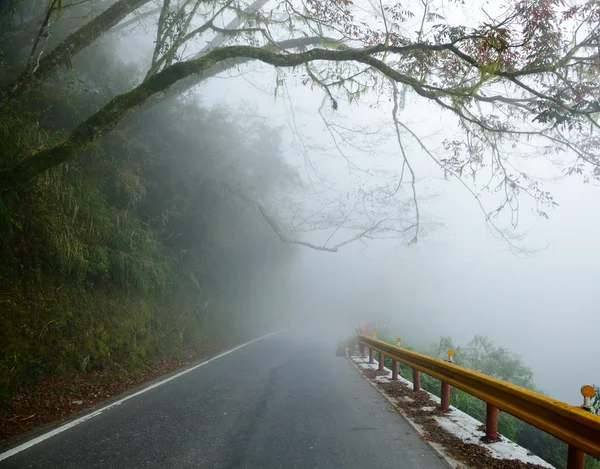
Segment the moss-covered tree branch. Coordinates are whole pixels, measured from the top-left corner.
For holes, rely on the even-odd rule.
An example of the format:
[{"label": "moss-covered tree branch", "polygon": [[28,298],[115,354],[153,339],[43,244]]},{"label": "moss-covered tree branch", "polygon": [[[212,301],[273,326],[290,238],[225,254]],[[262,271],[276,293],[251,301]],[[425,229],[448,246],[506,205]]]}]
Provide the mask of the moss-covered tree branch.
[{"label": "moss-covered tree branch", "polygon": [[335,50],[317,48],[308,51],[296,53],[282,53],[259,47],[245,46],[232,46],[217,48],[196,59],[174,64],[151,77],[129,92],[116,97],[79,125],[62,144],[33,154],[25,158],[7,173],[7,186],[21,185],[37,175],[68,160],[114,128],[128,112],[148,101],[152,96],[165,91],[174,84],[187,77],[203,74],[219,64],[233,60],[256,60],[278,67],[292,67],[316,61],[344,62],[356,62],[366,64],[394,81],[409,86],[418,94],[464,117],[461,110],[442,102],[438,94],[423,87],[419,81],[398,71],[377,58],[376,55],[384,52],[402,54],[417,50],[440,51],[451,51],[455,48],[454,43],[439,44],[435,45],[419,43],[403,46],[389,46],[383,44],[361,49],[352,49],[348,48]]}]

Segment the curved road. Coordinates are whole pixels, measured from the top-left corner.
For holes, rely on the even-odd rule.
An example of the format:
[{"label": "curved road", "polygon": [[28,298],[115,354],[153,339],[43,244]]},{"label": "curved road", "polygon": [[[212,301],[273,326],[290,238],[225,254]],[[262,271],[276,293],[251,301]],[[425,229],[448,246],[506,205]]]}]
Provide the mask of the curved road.
[{"label": "curved road", "polygon": [[449,468],[397,413],[389,411],[389,404],[345,359],[334,356],[335,343],[307,345],[306,338],[283,332],[254,342],[161,385],[110,408],[98,415],[1,461],[1,469],[52,468],[161,468],[254,468],[258,469],[281,468],[371,468],[434,469]]}]

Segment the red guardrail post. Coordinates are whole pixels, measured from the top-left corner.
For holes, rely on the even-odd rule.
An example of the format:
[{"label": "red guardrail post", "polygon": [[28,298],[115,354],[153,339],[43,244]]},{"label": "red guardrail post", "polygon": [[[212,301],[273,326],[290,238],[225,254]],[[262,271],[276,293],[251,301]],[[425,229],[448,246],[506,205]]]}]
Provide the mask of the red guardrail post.
[{"label": "red guardrail post", "polygon": [[[443,381],[441,383],[441,408],[444,412],[449,409],[450,401],[450,386],[447,382]],[[452,363],[453,361],[453,357],[455,353],[453,349],[447,350],[448,358],[447,362]]]},{"label": "red guardrail post", "polygon": [[[572,445],[569,445],[568,448],[567,469],[584,469],[585,463],[585,453],[578,448]],[[581,386],[581,393],[584,399],[584,403],[582,408],[589,412],[591,411],[591,398],[595,395],[595,390],[593,386],[587,385]]]},{"label": "red guardrail post", "polygon": [[567,469],[584,469],[585,461],[585,453],[577,448],[569,444],[568,449]]},{"label": "red guardrail post", "polygon": [[398,361],[396,360],[392,360],[392,380],[397,381],[398,379]]},{"label": "red guardrail post", "polygon": [[369,364],[373,364],[374,362],[374,350],[373,348],[369,348]]},{"label": "red guardrail post", "polygon": [[441,408],[444,412],[445,411],[449,409],[450,397],[450,386],[447,382],[443,381],[441,383]]},{"label": "red guardrail post", "polygon": [[378,353],[378,369],[379,371],[383,371],[384,369],[384,357],[383,353],[379,352]]},{"label": "red guardrail post", "polygon": [[413,391],[418,392],[421,390],[420,383],[420,371],[414,368],[413,369]]},{"label": "red guardrail post", "polygon": [[497,424],[498,426],[498,409],[494,406],[486,402],[486,436],[488,440],[495,441],[498,439]]}]

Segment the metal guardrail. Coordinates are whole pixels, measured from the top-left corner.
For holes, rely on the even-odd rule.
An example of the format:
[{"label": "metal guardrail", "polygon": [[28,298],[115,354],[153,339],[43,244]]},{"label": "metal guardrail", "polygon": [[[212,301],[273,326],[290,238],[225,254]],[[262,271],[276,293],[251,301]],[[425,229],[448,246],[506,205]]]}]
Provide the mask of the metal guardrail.
[{"label": "metal guardrail", "polygon": [[449,386],[453,386],[488,403],[488,414],[487,425],[497,425],[497,409],[508,413],[556,437],[569,445],[568,469],[583,467],[583,452],[600,459],[600,416],[594,415],[582,408],[570,405],[529,390],[446,361],[395,346],[368,336],[358,334],[359,345],[370,348],[370,358],[373,363],[373,352],[378,351],[380,367],[383,370],[383,357],[390,357],[394,362],[394,377],[397,377],[397,361],[413,368],[413,373],[418,380],[418,372],[423,372],[442,381],[442,407],[447,409],[449,402]]}]

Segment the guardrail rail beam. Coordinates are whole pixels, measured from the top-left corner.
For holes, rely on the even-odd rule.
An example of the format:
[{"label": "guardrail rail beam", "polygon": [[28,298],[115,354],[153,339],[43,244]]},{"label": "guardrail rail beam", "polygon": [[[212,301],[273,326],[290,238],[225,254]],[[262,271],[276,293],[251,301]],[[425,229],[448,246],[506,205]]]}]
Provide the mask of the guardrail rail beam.
[{"label": "guardrail rail beam", "polygon": [[506,412],[544,431],[569,445],[568,469],[581,469],[584,452],[600,460],[600,416],[594,415],[588,412],[590,399],[593,395],[594,387],[587,385],[581,388],[584,399],[584,408],[573,406],[513,384],[460,366],[450,362],[455,351],[448,351],[449,361],[431,357],[362,334],[358,337],[359,343],[369,347],[370,363],[374,363],[373,357],[375,351],[413,369],[413,390],[420,391],[420,371],[442,381],[442,408],[448,408],[450,386],[455,387],[485,402],[488,406],[488,414],[486,418],[486,433],[489,438],[497,434],[497,419],[498,411]]}]

